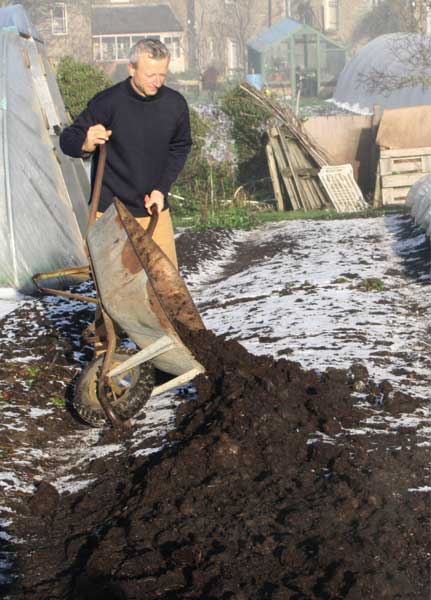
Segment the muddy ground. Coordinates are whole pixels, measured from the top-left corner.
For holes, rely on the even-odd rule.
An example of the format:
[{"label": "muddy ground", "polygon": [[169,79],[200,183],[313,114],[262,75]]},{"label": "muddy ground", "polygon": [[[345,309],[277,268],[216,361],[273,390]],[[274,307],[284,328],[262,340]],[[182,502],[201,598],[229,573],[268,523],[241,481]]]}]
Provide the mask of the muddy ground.
[{"label": "muddy ground", "polygon": [[[131,432],[123,437],[109,430],[99,431],[93,448],[121,448],[120,452],[95,454],[85,463],[77,461],[74,470],[91,483],[74,492],[59,494],[50,477],[61,440],[66,436],[71,446],[89,431],[68,409],[74,380],[80,369],[76,359],[84,360],[87,354],[78,337],[92,313],[86,305],[75,306],[72,319],[63,300],[48,311],[46,301],[29,302],[2,322],[3,331],[10,331],[8,343],[2,342],[0,372],[4,424],[0,439],[3,467],[12,464],[18,482],[3,503],[3,558],[15,580],[4,577],[2,589],[4,597],[37,600],[71,599],[82,600],[220,599],[249,600],[279,599],[424,600],[430,594],[430,495],[422,490],[429,473],[429,447],[419,426],[400,425],[388,433],[384,420],[364,434],[363,423],[371,415],[414,413],[425,401],[394,390],[388,381],[374,382],[363,365],[357,364],[348,369],[306,370],[290,360],[251,355],[237,342],[206,332],[184,338],[208,372],[195,381],[195,390],[179,399],[175,425],[160,450],[148,454],[136,452]],[[207,232],[194,239],[195,252],[218,247],[228,233]],[[177,245],[184,262],[194,269],[197,255],[192,255],[187,235]]]}]

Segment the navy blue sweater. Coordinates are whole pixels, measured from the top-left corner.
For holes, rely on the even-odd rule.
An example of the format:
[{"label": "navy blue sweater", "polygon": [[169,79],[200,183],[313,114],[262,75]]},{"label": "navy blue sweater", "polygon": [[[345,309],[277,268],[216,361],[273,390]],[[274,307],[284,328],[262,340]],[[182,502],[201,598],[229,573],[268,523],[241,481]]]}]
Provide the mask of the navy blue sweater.
[{"label": "navy blue sweater", "polygon": [[[129,78],[97,94],[70,127],[65,128],[60,137],[60,145],[63,152],[71,157],[80,157],[84,155],[82,148],[89,127],[100,123],[113,132],[107,145],[107,158],[102,187],[99,210],[103,212],[111,203],[114,195],[120,198],[135,217],[148,216],[144,203],[144,197],[156,189],[161,191],[165,196],[165,209],[167,205],[167,193],[183,167],[192,145],[188,106],[182,95],[168,87],[162,86],[155,96],[144,97],[135,92]],[[93,187],[99,152],[97,148],[93,156],[91,175],[91,183]]]}]

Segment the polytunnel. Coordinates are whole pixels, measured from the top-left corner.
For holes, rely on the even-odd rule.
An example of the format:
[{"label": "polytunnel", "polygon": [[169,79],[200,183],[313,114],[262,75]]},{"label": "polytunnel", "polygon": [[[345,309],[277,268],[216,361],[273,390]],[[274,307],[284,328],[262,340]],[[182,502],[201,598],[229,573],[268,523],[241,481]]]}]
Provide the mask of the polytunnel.
[{"label": "polytunnel", "polygon": [[[377,72],[381,72],[399,77],[414,75],[414,69],[412,65],[412,54],[417,46],[425,50],[431,47],[429,43],[423,44],[421,34],[412,34],[396,33],[381,36],[373,40],[359,50],[352,59],[344,68],[339,77],[333,99],[335,103],[356,112],[372,114],[374,105],[379,105],[383,108],[398,108],[431,104],[431,88],[421,85],[402,87],[396,90],[383,92],[370,90],[363,80]],[[418,77],[422,74],[418,71]]]},{"label": "polytunnel", "polygon": [[[46,56],[43,41],[30,22],[22,6],[14,5],[0,10],[0,59],[2,66],[0,77],[0,262],[0,287],[14,288],[27,293],[33,291],[32,274],[87,264],[82,241],[88,214],[89,183],[82,161],[69,159],[60,153],[58,141],[61,130],[68,120],[54,74]],[[63,284],[59,279],[54,285]]]},{"label": "polytunnel", "polygon": [[406,199],[406,204],[410,209],[411,213],[414,218],[416,223],[422,227],[431,239],[431,175],[427,175],[414,184],[411,188]]}]

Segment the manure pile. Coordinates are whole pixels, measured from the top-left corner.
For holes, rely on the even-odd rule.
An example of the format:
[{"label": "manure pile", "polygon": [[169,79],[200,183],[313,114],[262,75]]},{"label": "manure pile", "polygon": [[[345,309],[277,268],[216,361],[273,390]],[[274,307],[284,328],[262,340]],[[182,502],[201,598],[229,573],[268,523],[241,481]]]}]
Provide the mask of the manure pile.
[{"label": "manure pile", "polygon": [[[416,400],[392,391],[389,384],[374,385],[361,365],[347,370],[305,371],[295,362],[252,356],[239,344],[203,331],[185,340],[208,370],[196,380],[197,395],[179,408],[175,429],[169,435],[169,444],[158,453],[143,457],[124,456],[101,458],[93,468],[97,482],[76,494],[60,496],[50,484],[41,484],[29,503],[22,526],[27,542],[21,546],[21,577],[14,591],[21,600],[140,600],[163,599],[304,600],[308,599],[391,600],[425,599],[429,590],[429,513],[428,494],[410,492],[429,465],[427,448],[415,445],[416,432],[405,427],[386,435],[376,430],[361,434],[360,428],[375,401],[383,402],[383,409],[395,413],[416,408]],[[371,406],[358,406],[358,391]]]}]

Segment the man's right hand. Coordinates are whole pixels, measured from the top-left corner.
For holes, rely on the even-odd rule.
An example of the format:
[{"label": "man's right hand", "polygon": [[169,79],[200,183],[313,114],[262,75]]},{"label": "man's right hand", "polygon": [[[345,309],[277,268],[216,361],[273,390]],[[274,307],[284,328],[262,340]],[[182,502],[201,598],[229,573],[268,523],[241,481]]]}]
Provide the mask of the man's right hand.
[{"label": "man's right hand", "polygon": [[108,141],[112,133],[112,130],[107,130],[102,124],[98,124],[89,128],[83,145],[82,146],[82,151],[91,153],[95,151],[97,145],[101,145]]}]

